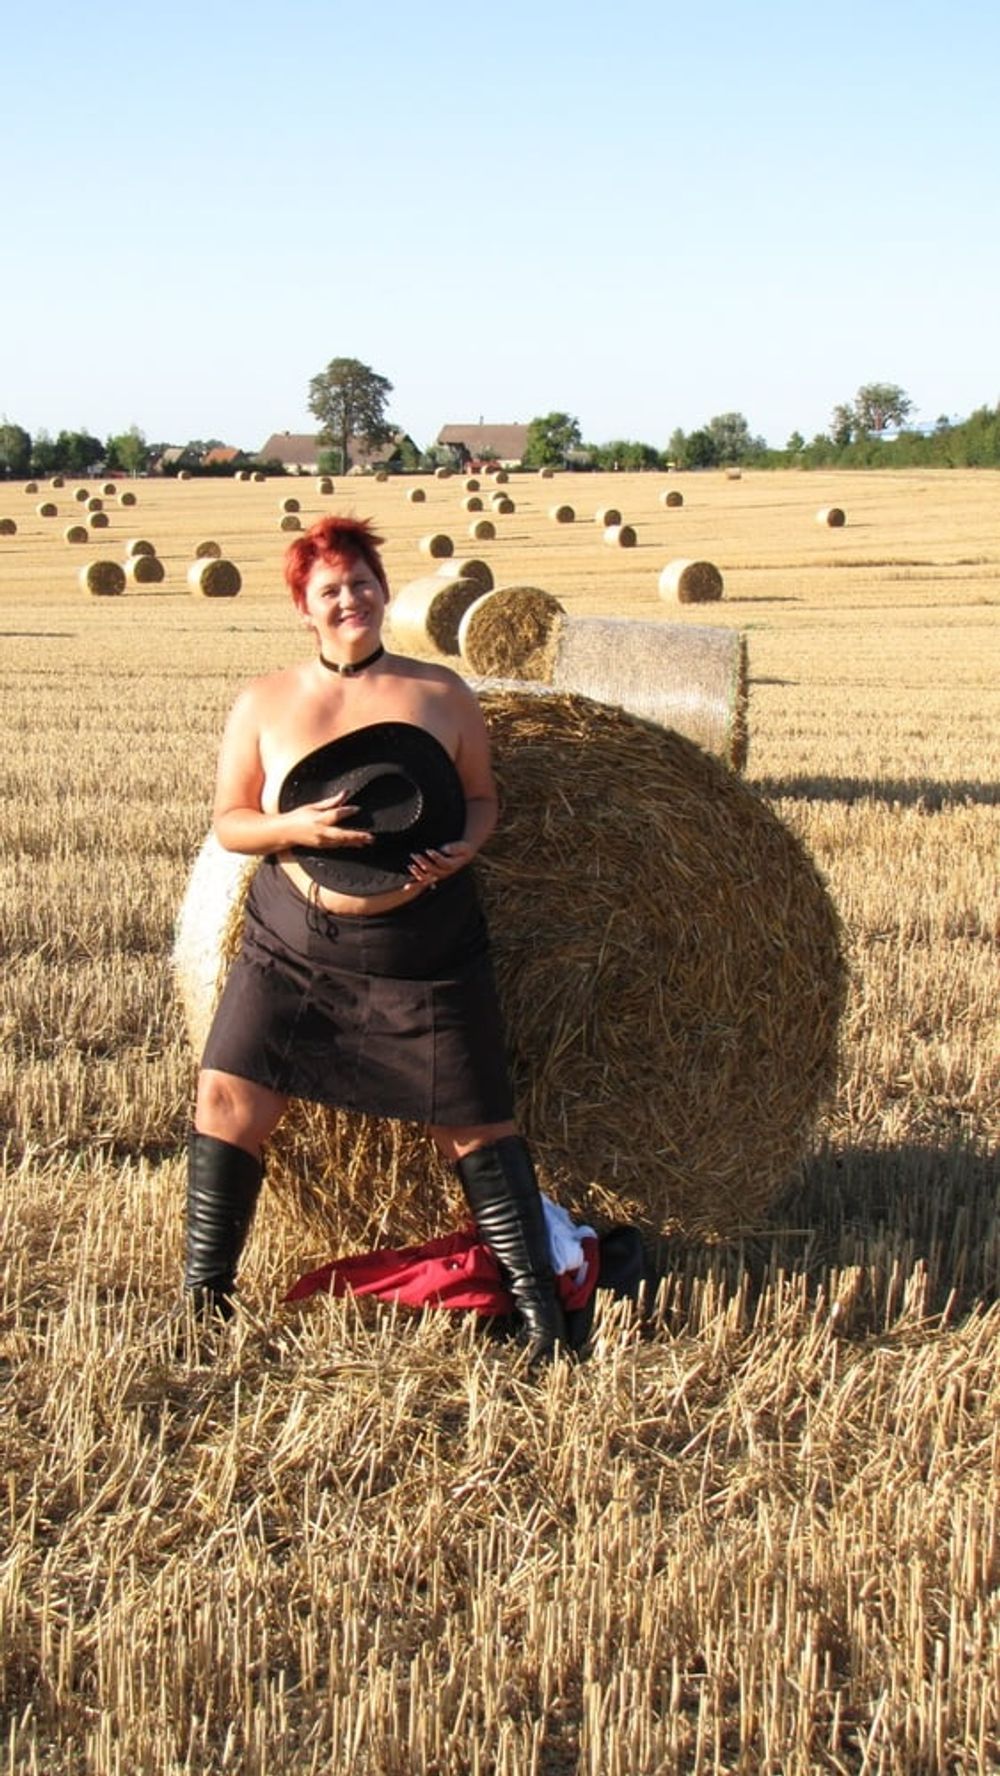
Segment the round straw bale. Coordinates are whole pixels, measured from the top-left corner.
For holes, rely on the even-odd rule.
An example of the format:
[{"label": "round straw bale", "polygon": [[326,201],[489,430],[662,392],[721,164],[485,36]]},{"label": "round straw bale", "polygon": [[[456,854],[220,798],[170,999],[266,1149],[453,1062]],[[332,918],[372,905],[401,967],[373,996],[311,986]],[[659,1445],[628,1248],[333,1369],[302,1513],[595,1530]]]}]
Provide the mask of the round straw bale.
[{"label": "round straw bale", "polygon": [[483,509],[483,498],[477,494],[471,494],[465,496],[462,501],[462,508],[469,513],[481,512]]},{"label": "round straw bale", "polygon": [[126,559],[125,568],[127,578],[134,584],[161,584],[165,577],[165,569],[161,560],[154,554],[139,554],[130,556]]},{"label": "round straw bale", "polygon": [[149,539],[136,538],[127,540],[125,547],[126,559],[138,556],[156,556],[156,547]]},{"label": "round straw bale", "polygon": [[555,523],[566,524],[574,522],[575,516],[574,508],[567,504],[559,504],[549,509],[549,516]]},{"label": "round straw bale", "polygon": [[100,560],[88,564],[79,570],[79,581],[83,590],[92,596],[113,596],[121,594],[125,590],[126,578],[124,569],[116,561]]},{"label": "round straw bale", "polygon": [[378,483],[384,484],[388,481],[389,477],[388,471],[385,469],[380,469],[375,472],[374,480]]},{"label": "round straw bale", "polygon": [[[810,1144],[818,1112],[833,1086],[845,979],[839,922],[822,880],[799,840],[741,780],[684,738],[579,697],[515,688],[481,688],[479,695],[490,734],[504,818],[475,867],[491,930],[494,963],[508,1034],[517,1116],[532,1144],[544,1187],[577,1217],[595,1224],[634,1219],[652,1234],[732,1235],[758,1227]],[[452,1174],[420,1127],[294,1103],[269,1146],[268,1178],[337,1248],[390,1235],[393,1244],[443,1231],[459,1209]],[[239,943],[243,902],[258,861],[227,852],[210,835],[193,869],[177,925],[173,964],[194,1048],[199,1049],[222,978]]]},{"label": "round straw bale", "polygon": [[235,564],[224,558],[202,557],[192,562],[187,571],[187,580],[190,591],[194,594],[209,597],[232,597],[239,593],[242,583],[241,575]]},{"label": "round straw bale", "polygon": [[420,653],[435,650],[443,654],[457,656],[459,625],[467,609],[482,594],[482,584],[473,578],[445,577],[438,573],[408,583],[395,593],[389,607],[389,623],[394,643],[399,651]]},{"label": "round straw bale", "polygon": [[63,488],[65,484],[64,477],[60,475],[55,475],[51,477],[49,484],[50,488],[56,490]]},{"label": "round straw bale", "polygon": [[727,480],[739,480],[742,476],[742,471],[739,467],[733,466],[728,466],[725,471]]},{"label": "round straw bale", "polygon": [[550,479],[554,478],[554,470],[551,466],[547,466],[540,469],[539,473],[540,479]]},{"label": "round straw bale", "polygon": [[88,524],[91,530],[96,530],[110,527],[110,519],[108,514],[102,510],[90,512],[88,516]]},{"label": "round straw bale", "polygon": [[194,559],[220,559],[222,555],[221,545],[213,539],[205,539],[196,545],[194,552]]},{"label": "round straw bale", "polygon": [[180,481],[187,481],[192,478],[190,470],[182,469],[178,471],[176,479]]},{"label": "round straw bale", "polygon": [[549,682],[563,606],[553,594],[535,587],[507,586],[483,594],[470,607],[459,626],[459,650],[466,666],[477,676]]},{"label": "round straw bale", "polygon": [[659,593],[663,599],[674,599],[682,603],[705,602],[721,599],[723,592],[723,578],[717,567],[710,562],[684,559],[679,559],[666,564],[659,577]]},{"label": "round straw bale", "polygon": [[88,488],[82,486],[75,489],[73,496],[75,500],[80,503],[86,503],[90,497]]},{"label": "round straw bale", "polygon": [[819,509],[816,516],[818,523],[831,527],[843,527],[846,522],[846,514],[842,508],[834,506]]},{"label": "round straw bale", "polygon": [[301,506],[300,501],[295,496],[285,496],[279,503],[279,508],[280,512],[288,514],[294,514],[300,512]]},{"label": "round straw bale", "polygon": [[498,485],[503,485],[509,483],[509,473],[505,470],[500,468],[491,473],[491,478],[494,483]]},{"label": "round straw bale", "polygon": [[434,471],[436,480],[446,480],[451,478],[453,472],[451,468],[446,466],[438,466]]},{"label": "round straw bale", "polygon": [[595,513],[595,522],[603,528],[607,528],[614,525],[620,525],[622,521],[622,513],[618,508],[611,506],[599,506]]},{"label": "round straw bale", "polygon": [[81,524],[72,524],[65,529],[64,534],[65,541],[70,544],[80,544],[88,541],[90,533],[87,527]]},{"label": "round straw bale", "polygon": [[104,509],[104,501],[102,497],[97,495],[87,497],[86,507],[89,512],[100,511]]},{"label": "round straw bale", "polygon": [[256,471],[252,473],[252,481],[256,484],[263,484],[267,478],[263,471]]},{"label": "round straw bale", "polygon": [[609,525],[603,532],[603,539],[606,544],[617,547],[626,548],[635,547],[637,542],[637,533],[633,526],[626,524]]},{"label": "round straw bale", "polygon": [[465,492],[473,494],[479,492],[481,484],[479,478],[471,476],[464,481]]},{"label": "round straw bale", "polygon": [[240,483],[248,481],[250,478],[249,470],[241,469],[235,472],[234,479],[235,481]]},{"label": "round straw bale", "polygon": [[665,508],[672,509],[683,507],[683,496],[678,489],[669,489],[660,493],[660,502]]},{"label": "round straw bale", "polygon": [[137,496],[134,491],[127,489],[121,492],[119,496],[119,504],[123,507],[135,507],[137,504]]},{"label": "round straw bale", "polygon": [[25,483],[25,493],[28,495],[36,495],[39,490],[38,482],[34,480],[30,480]]},{"label": "round straw bale", "polygon": [[102,492],[105,496],[112,497],[116,495],[118,490],[117,483],[113,481],[107,481],[102,486]]},{"label": "round straw bale", "polygon": [[317,492],[321,495],[328,496],[333,494],[335,490],[335,485],[333,479],[327,476],[323,476],[318,479],[316,486]]},{"label": "round straw bale", "polygon": [[515,502],[507,496],[501,495],[502,496],[492,498],[491,503],[492,510],[499,515],[512,515],[515,511]]},{"label": "round straw bale", "polygon": [[426,491],[421,487],[413,487],[407,490],[407,500],[411,503],[422,503],[426,501]]},{"label": "round straw bale", "polygon": [[53,501],[43,501],[36,507],[37,515],[43,518],[50,519],[58,516],[58,507]]},{"label": "round straw bale", "polygon": [[477,541],[487,541],[495,539],[496,533],[496,527],[490,518],[479,518],[472,521],[468,528],[468,533],[471,539]]},{"label": "round straw bale", "polygon": [[301,520],[296,513],[286,513],[281,516],[279,523],[279,530],[285,532],[300,531],[302,527]]},{"label": "round straw bale", "polygon": [[483,592],[494,589],[494,578],[492,570],[486,561],[476,558],[464,558],[452,557],[441,564],[437,571],[439,577],[446,579],[468,579],[474,581]]},{"label": "round straw bale", "polygon": [[11,536],[17,534],[17,526],[16,521],[9,517],[4,517],[0,519],[0,535]]},{"label": "round straw bale", "polygon": [[419,548],[422,553],[434,559],[439,559],[453,555],[454,551],[454,544],[451,537],[443,533],[432,533],[420,539]]}]

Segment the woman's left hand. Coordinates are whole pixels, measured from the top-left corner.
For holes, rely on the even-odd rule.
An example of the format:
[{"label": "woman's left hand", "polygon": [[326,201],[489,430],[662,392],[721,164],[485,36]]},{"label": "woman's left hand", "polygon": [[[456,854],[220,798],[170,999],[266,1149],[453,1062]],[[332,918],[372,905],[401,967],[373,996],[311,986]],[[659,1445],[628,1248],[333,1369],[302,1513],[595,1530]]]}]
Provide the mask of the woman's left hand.
[{"label": "woman's left hand", "polygon": [[431,888],[468,865],[474,856],[474,848],[463,839],[412,856],[409,866],[412,889]]}]

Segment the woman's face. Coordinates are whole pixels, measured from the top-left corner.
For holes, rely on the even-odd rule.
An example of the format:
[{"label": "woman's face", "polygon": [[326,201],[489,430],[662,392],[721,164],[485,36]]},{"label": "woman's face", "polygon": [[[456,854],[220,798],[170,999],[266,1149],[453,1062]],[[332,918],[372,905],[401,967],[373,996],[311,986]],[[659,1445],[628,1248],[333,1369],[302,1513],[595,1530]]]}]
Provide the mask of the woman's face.
[{"label": "woman's face", "polygon": [[299,609],[322,643],[327,643],[346,654],[365,651],[358,644],[363,643],[369,648],[377,646],[385,613],[386,599],[380,582],[361,557],[347,558],[337,557],[330,560],[321,560],[314,565],[305,584],[304,595],[297,600]]}]

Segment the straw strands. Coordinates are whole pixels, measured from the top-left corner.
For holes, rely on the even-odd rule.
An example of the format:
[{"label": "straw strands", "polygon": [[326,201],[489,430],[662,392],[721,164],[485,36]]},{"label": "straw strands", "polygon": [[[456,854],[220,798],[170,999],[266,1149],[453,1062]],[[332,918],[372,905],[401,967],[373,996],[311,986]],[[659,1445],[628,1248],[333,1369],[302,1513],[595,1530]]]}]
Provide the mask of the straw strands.
[{"label": "straw strands", "polygon": [[739,771],[746,765],[748,740],[748,668],[745,636],[732,630],[616,618],[572,618],[552,595],[529,588],[504,588],[475,602],[459,627],[459,646],[464,665],[475,677],[535,682],[624,709],[635,716],[682,734]]},{"label": "straw strands", "polygon": [[432,533],[421,538],[418,545],[421,553],[433,559],[440,559],[454,555],[454,542],[450,536],[444,533]]},{"label": "straw strands", "polygon": [[395,594],[389,607],[388,618],[394,646],[401,652],[426,653],[430,648],[446,655],[457,656],[459,652],[459,626],[466,611],[483,592],[482,583],[474,577],[452,576],[439,573],[407,583]]},{"label": "straw strands", "polygon": [[[651,1231],[731,1232],[757,1223],[801,1156],[833,1079],[844,978],[838,922],[822,882],[798,841],[739,779],[686,740],[584,699],[521,689],[483,690],[504,813],[500,828],[476,866],[489,918],[518,1109],[550,1192],[586,1220],[636,1218]],[[310,1207],[335,1244],[365,1240],[377,1225],[396,1238],[426,1235],[447,1222],[449,1182],[425,1133],[415,1127],[297,1105],[279,1130],[269,1156],[269,1184]],[[221,974],[239,942],[235,909],[254,867],[207,840],[180,915],[175,960],[193,1043],[198,1047],[210,1012],[209,976]]]},{"label": "straw strands", "polygon": [[718,568],[709,561],[678,559],[666,564],[659,577],[659,592],[661,597],[683,603],[706,602],[722,599],[723,591],[723,578]]},{"label": "straw strands", "polygon": [[100,560],[88,564],[79,570],[79,583],[85,592],[93,596],[116,596],[124,592],[126,581],[125,571],[116,561]]},{"label": "straw strands", "polygon": [[833,528],[843,527],[846,523],[846,514],[844,510],[836,505],[819,509],[816,515],[817,523]]},{"label": "straw strands", "polygon": [[234,563],[224,558],[198,558],[187,569],[187,583],[192,594],[208,597],[233,597],[241,590],[242,580],[239,570]]}]

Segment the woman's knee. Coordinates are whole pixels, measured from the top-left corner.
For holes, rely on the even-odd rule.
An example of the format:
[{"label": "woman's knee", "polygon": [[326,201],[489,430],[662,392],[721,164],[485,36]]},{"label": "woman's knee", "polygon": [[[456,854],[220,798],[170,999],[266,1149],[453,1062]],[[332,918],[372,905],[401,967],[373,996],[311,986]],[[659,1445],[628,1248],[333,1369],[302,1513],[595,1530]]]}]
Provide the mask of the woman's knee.
[{"label": "woman's knee", "polygon": [[517,1124],[511,1120],[496,1124],[455,1127],[433,1125],[430,1129],[431,1136],[443,1158],[454,1165],[468,1154],[491,1144],[496,1141],[519,1132]]},{"label": "woman's knee", "polygon": [[198,1078],[194,1125],[200,1133],[209,1134],[256,1154],[273,1131],[286,1107],[287,1099],[253,1082],[212,1069],[202,1069]]}]

